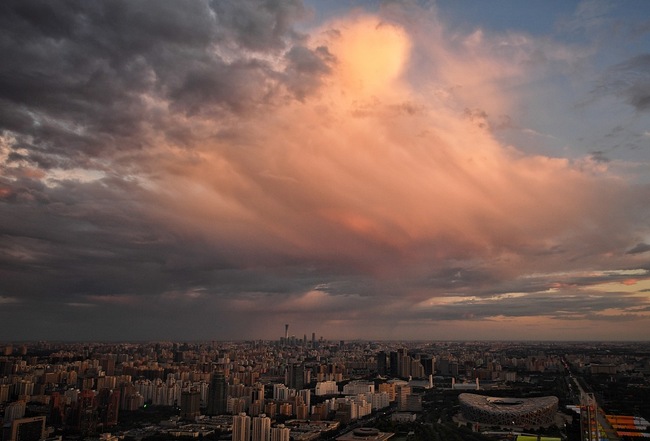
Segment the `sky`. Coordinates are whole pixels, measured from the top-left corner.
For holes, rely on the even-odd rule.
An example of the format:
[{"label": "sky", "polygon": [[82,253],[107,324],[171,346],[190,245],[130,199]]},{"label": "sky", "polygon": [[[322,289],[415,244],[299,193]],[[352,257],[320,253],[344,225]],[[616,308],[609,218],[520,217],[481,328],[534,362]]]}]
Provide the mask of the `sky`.
[{"label": "sky", "polygon": [[647,340],[650,335],[650,3],[646,1],[378,1],[250,0],[214,1],[118,0],[105,2],[8,0],[0,2],[0,247],[0,340],[227,340],[280,338],[287,323],[291,335],[330,339],[499,340]]}]

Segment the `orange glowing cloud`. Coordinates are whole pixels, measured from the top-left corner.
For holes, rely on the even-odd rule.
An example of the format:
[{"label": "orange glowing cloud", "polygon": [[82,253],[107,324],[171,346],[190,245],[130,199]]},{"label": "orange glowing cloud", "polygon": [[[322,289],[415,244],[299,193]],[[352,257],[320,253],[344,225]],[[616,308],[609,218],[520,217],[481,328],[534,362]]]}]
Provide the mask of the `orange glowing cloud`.
[{"label": "orange glowing cloud", "polygon": [[338,32],[331,32],[327,35],[334,36],[328,43],[338,62],[335,77],[340,83],[346,94],[350,94],[355,98],[369,96],[384,91],[391,86],[403,71],[408,58],[410,47],[410,41],[405,31],[401,27],[380,21],[377,17],[363,16],[357,18],[352,21],[333,23],[329,26],[336,28]]},{"label": "orange glowing cloud", "polygon": [[[240,258],[265,261],[267,256],[279,254],[293,258],[333,261],[381,272],[399,262],[416,267],[443,259],[508,255],[522,249],[545,249],[560,245],[564,237],[583,230],[586,237],[603,199],[615,194],[616,186],[600,182],[563,159],[525,155],[511,147],[501,145],[485,126],[462,110],[469,96],[439,98],[440,85],[451,87],[466,80],[470,89],[481,87],[477,69],[486,71],[487,86],[479,95],[479,102],[496,102],[503,111],[509,100],[504,100],[497,80],[514,76],[513,68],[479,49],[484,40],[477,37],[465,45],[470,48],[456,55],[444,38],[428,42],[425,51],[437,57],[435,69],[429,71],[431,87],[415,87],[409,80],[412,76],[409,53],[423,48],[416,29],[414,39],[409,30],[374,17],[364,16],[332,23],[313,40],[313,48],[326,46],[333,58],[332,71],[316,93],[300,101],[291,101],[263,114],[257,113],[222,129],[224,122],[197,119],[187,122],[206,132],[204,141],[189,158],[182,149],[168,149],[160,166],[168,170],[165,182],[157,182],[164,205],[175,209],[168,219],[223,246],[237,248]],[[210,124],[218,126],[217,135],[208,133]],[[418,71],[419,83],[427,75]]]}]

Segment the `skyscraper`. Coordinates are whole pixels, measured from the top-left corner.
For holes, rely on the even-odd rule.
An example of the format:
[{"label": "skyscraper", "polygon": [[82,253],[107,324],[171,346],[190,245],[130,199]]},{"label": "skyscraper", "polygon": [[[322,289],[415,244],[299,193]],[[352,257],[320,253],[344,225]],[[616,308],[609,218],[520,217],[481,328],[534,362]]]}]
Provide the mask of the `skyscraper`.
[{"label": "skyscraper", "polygon": [[296,363],[289,365],[287,378],[288,386],[293,389],[300,390],[304,388],[305,384],[305,370],[304,365]]},{"label": "skyscraper", "polygon": [[386,375],[388,372],[388,357],[385,351],[382,351],[378,353],[377,358],[377,370],[379,375]]},{"label": "skyscraper", "polygon": [[218,371],[213,373],[208,393],[207,414],[210,415],[218,415],[226,413],[227,403],[226,404],[227,394],[227,383],[223,372]]},{"label": "skyscraper", "polygon": [[399,375],[399,356],[398,352],[394,351],[391,351],[389,355],[390,365],[390,376],[393,377],[398,377]]},{"label": "skyscraper", "polygon": [[233,422],[232,441],[250,441],[251,435],[251,418],[247,416],[245,412],[240,413],[240,414],[233,416]]}]

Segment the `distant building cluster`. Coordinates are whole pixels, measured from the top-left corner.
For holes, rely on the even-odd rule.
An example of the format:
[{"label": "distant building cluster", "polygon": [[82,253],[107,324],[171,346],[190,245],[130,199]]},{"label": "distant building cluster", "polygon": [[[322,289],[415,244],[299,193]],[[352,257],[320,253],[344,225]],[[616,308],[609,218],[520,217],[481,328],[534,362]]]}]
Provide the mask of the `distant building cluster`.
[{"label": "distant building cluster", "polygon": [[[175,409],[177,417],[160,425],[158,430],[170,436],[206,436],[212,432],[229,433],[252,440],[260,433],[273,439],[285,439],[289,432],[292,439],[302,441],[390,408],[392,421],[413,421],[424,408],[425,391],[435,388],[444,391],[488,391],[513,384],[532,384],[534,373],[559,372],[565,369],[562,356],[535,351],[517,344],[491,344],[489,351],[479,344],[439,343],[428,345],[391,342],[332,342],[316,337],[297,339],[288,335],[288,326],[284,336],[274,341],[178,343],[52,343],[42,342],[19,346],[7,345],[0,359],[0,415],[5,441],[39,440],[55,432],[88,437],[113,430],[119,423],[122,415],[151,406]],[[492,399],[484,395],[460,394],[461,412],[467,420],[496,425],[546,425],[557,406],[557,399]],[[648,367],[642,359],[605,357],[598,360],[566,356],[579,369],[592,375],[614,375],[613,372],[638,370],[642,378]]]}]

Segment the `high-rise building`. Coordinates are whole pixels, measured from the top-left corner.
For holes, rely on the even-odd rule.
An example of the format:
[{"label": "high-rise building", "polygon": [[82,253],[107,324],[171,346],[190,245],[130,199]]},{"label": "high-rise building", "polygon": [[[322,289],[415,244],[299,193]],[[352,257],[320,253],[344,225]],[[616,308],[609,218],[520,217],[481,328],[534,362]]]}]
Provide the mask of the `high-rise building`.
[{"label": "high-rise building", "polygon": [[14,420],[15,419],[23,418],[25,416],[26,408],[26,404],[25,400],[21,400],[10,403],[6,406],[4,413],[4,422],[5,424]]},{"label": "high-rise building", "polygon": [[287,416],[291,416],[293,413],[293,406],[291,403],[285,402],[287,403],[281,403],[279,407],[279,413],[282,415]]},{"label": "high-rise building", "polygon": [[252,441],[270,441],[271,419],[264,414],[262,414],[257,417],[252,418]]},{"label": "high-rise building", "polygon": [[398,377],[399,375],[399,356],[398,352],[392,351],[391,351],[389,355],[390,357],[390,368],[389,372],[391,377]]},{"label": "high-rise building", "polygon": [[411,357],[405,352],[400,356],[398,360],[399,368],[399,376],[402,378],[408,378],[411,374]]},{"label": "high-rise building", "polygon": [[227,383],[223,372],[218,371],[213,373],[208,393],[207,414],[210,415],[216,415],[225,414],[227,409]]},{"label": "high-rise building", "polygon": [[282,424],[280,424],[275,427],[271,429],[271,434],[270,441],[290,441],[290,429],[286,427]]},{"label": "high-rise building", "polygon": [[265,389],[264,385],[260,383],[255,383],[257,384],[254,384],[251,390],[251,402],[259,401],[263,405],[264,401]]},{"label": "high-rise building", "polygon": [[435,372],[435,361],[433,357],[429,356],[425,356],[420,358],[420,362],[423,366],[424,368],[424,372],[426,376],[433,375]]},{"label": "high-rise building", "polygon": [[407,400],[409,395],[411,394],[411,387],[406,384],[398,384],[396,387],[396,394],[397,400],[398,410],[402,411],[407,410],[408,402]]},{"label": "high-rise building", "polygon": [[251,437],[251,418],[244,412],[241,413],[233,416],[232,437],[232,441],[250,441]]},{"label": "high-rise building", "polygon": [[301,398],[303,403],[309,408],[311,405],[311,393],[310,389],[301,389],[298,394]]},{"label": "high-rise building", "polygon": [[98,410],[96,397],[94,390],[82,390],[77,397],[77,401],[72,413],[72,417],[68,424],[83,434],[81,435],[87,436],[96,432],[98,417]]},{"label": "high-rise building", "polygon": [[305,384],[306,374],[305,369],[303,364],[294,363],[289,365],[287,379],[289,388],[300,390],[304,388]]},{"label": "high-rise building", "polygon": [[385,351],[382,351],[378,353],[377,358],[377,370],[379,375],[386,375],[388,372],[388,357]]},{"label": "high-rise building", "polygon": [[273,399],[279,401],[285,401],[289,399],[290,389],[286,386],[283,384],[278,383],[273,385]]},{"label": "high-rise building", "polygon": [[391,402],[396,400],[396,387],[395,383],[383,383],[379,385],[379,392],[381,393],[383,392],[388,394],[389,400]]},{"label": "high-rise building", "polygon": [[97,400],[99,415],[99,419],[104,428],[117,425],[118,421],[118,413],[120,401],[120,390],[112,390],[105,388],[100,390],[97,396]]},{"label": "high-rise building", "polygon": [[278,407],[276,402],[272,401],[268,402],[264,405],[264,413],[269,416],[274,417],[277,415],[278,411]]},{"label": "high-rise building", "polygon": [[307,420],[309,417],[309,407],[305,404],[298,404],[297,406],[296,404],[296,408],[295,415],[296,413],[296,418],[300,420]]},{"label": "high-rise building", "polygon": [[189,420],[193,420],[200,415],[200,390],[192,389],[188,391],[182,391],[181,396],[181,410],[180,414],[181,418]]}]

